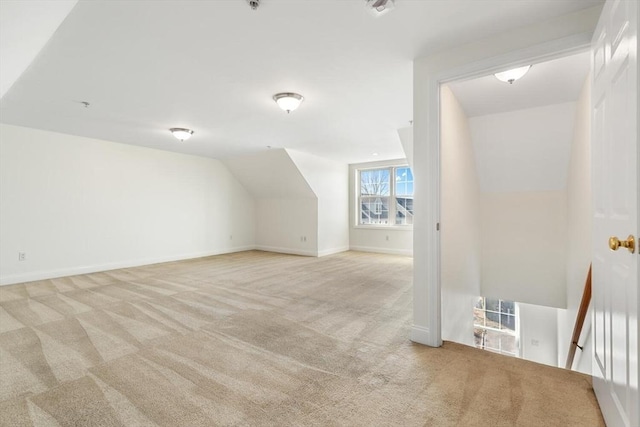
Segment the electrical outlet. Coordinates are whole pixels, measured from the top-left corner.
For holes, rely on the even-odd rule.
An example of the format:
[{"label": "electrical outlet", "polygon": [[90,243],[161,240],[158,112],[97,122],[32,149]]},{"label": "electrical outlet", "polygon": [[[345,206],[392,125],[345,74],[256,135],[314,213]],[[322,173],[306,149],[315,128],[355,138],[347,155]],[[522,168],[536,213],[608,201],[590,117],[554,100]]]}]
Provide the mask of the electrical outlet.
[{"label": "electrical outlet", "polygon": [[389,235],[386,235],[386,241],[389,241],[390,240]]},{"label": "electrical outlet", "polygon": [[18,252],[18,261],[26,261],[26,253],[24,252]]},{"label": "electrical outlet", "polygon": [[229,235],[229,240],[232,240],[233,239],[233,235]]},{"label": "electrical outlet", "polygon": [[305,235],[303,238],[304,243],[305,242],[307,241],[307,237]]},{"label": "electrical outlet", "polygon": [[537,346],[535,347],[539,346],[539,340],[533,339],[531,341],[531,345],[533,346]]}]

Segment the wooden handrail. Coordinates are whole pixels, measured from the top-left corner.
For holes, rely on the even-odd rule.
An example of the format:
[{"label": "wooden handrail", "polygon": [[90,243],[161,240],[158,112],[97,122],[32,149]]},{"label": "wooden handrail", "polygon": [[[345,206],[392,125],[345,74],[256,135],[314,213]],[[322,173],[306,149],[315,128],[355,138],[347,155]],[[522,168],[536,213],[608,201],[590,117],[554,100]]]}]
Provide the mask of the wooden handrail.
[{"label": "wooden handrail", "polygon": [[565,368],[570,370],[572,367],[576,351],[576,347],[582,349],[578,344],[583,326],[591,299],[592,289],[592,265],[590,265],[585,284],[583,295],[577,315],[569,349]]}]

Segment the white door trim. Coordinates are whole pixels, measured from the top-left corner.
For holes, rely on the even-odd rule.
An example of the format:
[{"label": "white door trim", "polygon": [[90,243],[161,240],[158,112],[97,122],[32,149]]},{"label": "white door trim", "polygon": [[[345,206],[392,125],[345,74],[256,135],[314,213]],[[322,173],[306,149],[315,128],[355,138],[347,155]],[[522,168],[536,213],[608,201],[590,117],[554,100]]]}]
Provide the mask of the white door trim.
[{"label": "white door trim", "polygon": [[436,227],[440,220],[440,85],[447,82],[483,76],[507,68],[537,63],[588,50],[590,46],[591,38],[600,13],[600,6],[535,26],[522,29],[452,51],[414,61],[414,177],[416,184],[414,239],[414,322],[411,332],[411,341],[435,347],[442,346],[441,327],[440,238]]}]

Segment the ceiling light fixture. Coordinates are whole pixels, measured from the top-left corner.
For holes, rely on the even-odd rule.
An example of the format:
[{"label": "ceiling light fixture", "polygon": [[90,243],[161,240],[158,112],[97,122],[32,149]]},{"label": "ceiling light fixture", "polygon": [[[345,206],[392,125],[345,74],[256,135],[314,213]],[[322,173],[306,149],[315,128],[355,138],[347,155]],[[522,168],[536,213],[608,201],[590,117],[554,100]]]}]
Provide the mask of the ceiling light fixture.
[{"label": "ceiling light fixture", "polygon": [[531,67],[531,65],[521,67],[494,74],[495,77],[499,80],[506,83],[513,84],[517,80],[521,78],[528,72]]},{"label": "ceiling light fixture", "polygon": [[247,2],[251,8],[251,9],[256,11],[260,4],[260,0],[247,0]]},{"label": "ceiling light fixture", "polygon": [[194,131],[189,129],[183,128],[170,128],[169,130],[173,135],[175,137],[182,142],[189,139],[192,135],[193,135]]},{"label": "ceiling light fixture", "polygon": [[296,93],[286,92],[284,93],[279,93],[274,95],[273,98],[280,108],[288,113],[297,109],[305,98],[301,95]]},{"label": "ceiling light fixture", "polygon": [[391,10],[395,7],[395,0],[366,0],[366,6],[370,11],[373,15],[378,16],[385,14]]}]

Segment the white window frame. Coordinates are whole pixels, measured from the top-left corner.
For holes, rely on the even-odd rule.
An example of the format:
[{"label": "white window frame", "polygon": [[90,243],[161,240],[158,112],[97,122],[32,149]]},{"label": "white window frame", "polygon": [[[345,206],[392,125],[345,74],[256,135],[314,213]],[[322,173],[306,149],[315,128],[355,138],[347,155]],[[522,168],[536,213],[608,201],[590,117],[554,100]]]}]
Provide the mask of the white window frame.
[{"label": "white window frame", "polygon": [[[484,308],[482,309],[485,313],[485,325],[478,325],[474,320],[473,325],[474,331],[476,328],[495,332],[501,334],[513,336],[515,341],[515,352],[513,353],[506,351],[501,348],[497,349],[489,347],[475,346],[478,348],[497,353],[519,358],[521,357],[520,340],[519,307],[518,303],[511,301],[499,299],[499,307],[498,311],[492,310],[488,310],[486,307],[486,297],[479,297],[484,299]],[[514,316],[514,330],[495,328],[486,325],[486,313],[488,312],[498,314],[499,324],[500,326],[502,323],[502,315]],[[514,306],[514,313],[503,312],[501,308],[502,304],[500,303],[503,301],[513,302]]]},{"label": "white window frame", "polygon": [[[412,168],[406,163],[393,163],[391,164],[373,164],[355,168],[355,195],[354,199],[355,205],[355,212],[354,225],[356,228],[391,229],[398,229],[413,230],[413,224],[395,224],[397,210],[395,201],[396,197],[396,182],[395,184],[396,169],[403,168]],[[362,198],[361,191],[361,171],[380,170],[383,169],[389,170],[389,195],[380,197],[389,197],[389,210],[388,214],[389,222],[386,224],[360,224],[361,214],[361,203]],[[415,193],[415,177],[412,182],[414,186],[414,195]]]}]

